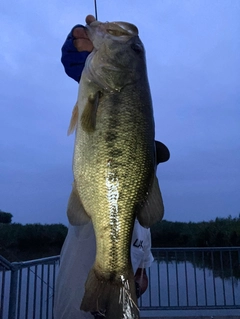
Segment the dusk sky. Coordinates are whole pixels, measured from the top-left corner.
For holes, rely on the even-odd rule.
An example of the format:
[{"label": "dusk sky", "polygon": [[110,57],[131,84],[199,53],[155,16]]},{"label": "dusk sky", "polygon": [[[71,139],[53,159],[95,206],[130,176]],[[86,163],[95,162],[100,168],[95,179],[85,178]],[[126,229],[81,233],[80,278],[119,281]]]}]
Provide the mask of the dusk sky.
[{"label": "dusk sky", "polygon": [[[170,161],[159,165],[157,174],[165,205],[165,219],[173,221],[206,221],[219,217],[238,216],[240,212],[240,0],[152,0],[148,1],[136,0],[98,0],[98,20],[103,21],[125,21],[133,23],[138,27],[140,36],[146,50],[148,73],[154,109],[156,132],[156,138],[167,145],[171,153]],[[61,47],[68,33],[75,24],[84,23],[87,14],[94,14],[94,1],[34,0],[0,1],[0,36],[1,40],[0,61],[0,104],[1,112],[0,141],[0,209],[13,214],[13,222],[28,223],[67,223],[66,208],[73,178],[72,173],[72,162],[74,135],[67,137],[67,131],[73,107],[77,99],[78,84],[67,76],[60,61],[61,55]]]}]

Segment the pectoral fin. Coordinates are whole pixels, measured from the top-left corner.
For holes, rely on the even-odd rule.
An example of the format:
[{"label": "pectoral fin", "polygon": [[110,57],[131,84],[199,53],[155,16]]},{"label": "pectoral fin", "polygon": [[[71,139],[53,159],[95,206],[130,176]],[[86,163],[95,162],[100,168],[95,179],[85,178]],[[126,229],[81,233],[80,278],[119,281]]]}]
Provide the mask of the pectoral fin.
[{"label": "pectoral fin", "polygon": [[76,188],[74,182],[73,187],[72,192],[71,192],[68,203],[67,212],[68,219],[70,223],[71,224],[75,226],[78,225],[82,225],[87,223],[90,221],[90,217],[87,214],[82,204]]},{"label": "pectoral fin", "polygon": [[72,134],[76,127],[78,118],[78,104],[77,101],[74,107],[72,112],[72,116],[70,122],[67,134],[68,135]]},{"label": "pectoral fin", "polygon": [[101,93],[102,92],[98,91],[97,92],[93,94],[88,97],[88,100],[84,108],[81,118],[81,124],[84,131],[88,132],[92,132],[95,130],[96,122],[96,115],[99,102],[99,99],[101,95]]},{"label": "pectoral fin", "polygon": [[163,202],[160,189],[158,183],[157,177],[155,176],[154,175],[153,183],[151,189],[149,190],[149,194],[144,206],[140,210],[137,214],[137,217],[139,222],[143,227],[148,228],[155,223],[163,218],[164,210]]}]

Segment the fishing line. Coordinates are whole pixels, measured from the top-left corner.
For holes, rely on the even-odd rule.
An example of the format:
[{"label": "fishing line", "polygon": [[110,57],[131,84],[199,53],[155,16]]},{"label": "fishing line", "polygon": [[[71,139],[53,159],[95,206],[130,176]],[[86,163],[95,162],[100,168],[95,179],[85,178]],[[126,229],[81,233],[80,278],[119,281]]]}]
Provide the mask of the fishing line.
[{"label": "fishing line", "polygon": [[[39,275],[33,270],[29,267],[35,267],[33,266],[35,265],[24,268],[20,268],[20,270],[24,269],[28,269],[31,273],[33,273],[35,277],[36,277],[42,282],[49,288],[52,289],[53,292],[54,288]],[[0,249],[4,250],[7,254],[12,256],[13,257],[14,257],[18,264],[24,266],[24,261],[22,261],[18,258],[16,254],[8,250],[3,246],[0,246]],[[52,296],[49,297],[49,299],[54,296],[52,292]],[[20,282],[20,278],[19,277],[18,282]],[[10,262],[11,264],[13,263],[11,262]],[[42,265],[44,265],[43,263]]]},{"label": "fishing line", "polygon": [[96,20],[98,20],[97,13],[97,2],[98,1],[94,0],[95,12],[95,16]]}]

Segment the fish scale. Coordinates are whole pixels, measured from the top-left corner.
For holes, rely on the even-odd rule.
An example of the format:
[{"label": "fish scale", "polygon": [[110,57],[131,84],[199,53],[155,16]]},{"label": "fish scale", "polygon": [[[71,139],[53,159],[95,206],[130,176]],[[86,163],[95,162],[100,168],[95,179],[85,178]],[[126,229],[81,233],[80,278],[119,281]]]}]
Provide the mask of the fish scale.
[{"label": "fish scale", "polygon": [[[134,110],[132,100],[128,100],[129,92],[132,91],[130,86],[121,92],[123,105],[119,104],[117,105],[112,103],[111,99],[103,98],[98,107],[101,117],[95,131],[89,139],[87,144],[79,145],[79,161],[85,164],[80,165],[76,159],[76,165],[82,168],[79,179],[81,183],[77,184],[80,196],[83,200],[83,205],[90,216],[92,216],[96,237],[100,234],[109,230],[109,234],[113,231],[118,234],[118,238],[123,238],[123,240],[111,238],[107,245],[97,238],[97,253],[96,262],[99,267],[105,270],[102,264],[106,264],[109,257],[112,245],[119,252],[122,247],[123,253],[114,254],[120,256],[114,265],[112,270],[116,269],[118,265],[123,265],[125,272],[128,267],[129,253],[129,243],[131,239],[131,230],[135,216],[134,206],[139,202],[147,191],[147,186],[150,182],[151,177],[148,172],[148,167],[152,165],[151,173],[153,170],[153,160],[149,157],[149,164],[145,165],[147,161],[143,155],[143,149],[136,147],[135,152],[135,160],[130,160],[132,152],[132,146],[139,142],[138,137],[140,133],[138,128],[136,131],[134,111],[124,113],[124,107],[131,108]],[[118,203],[118,211],[115,212],[121,226],[118,232],[115,227],[111,230],[111,219],[106,209],[109,205],[108,194],[108,190],[106,186],[106,179],[110,174],[113,179],[118,179],[119,184],[118,189],[119,196]],[[106,142],[104,133],[112,128],[113,134],[117,130],[114,149],[118,149],[123,150],[120,156],[112,156],[113,149],[111,143]],[[111,120],[111,115],[115,110],[121,108],[121,115],[119,114],[117,127],[112,125]],[[83,135],[87,134],[80,129],[77,133],[84,140]],[[143,185],[139,196],[139,190],[135,185]],[[95,192],[95,199],[93,203],[91,194]],[[126,129],[126,125],[132,133],[131,136]],[[82,177],[83,175],[87,179],[88,187],[86,187],[86,181]],[[123,228],[123,225],[132,225],[129,227]],[[126,95],[127,101],[125,102],[124,95]],[[88,148],[90,143],[93,148]],[[100,221],[104,220],[103,225]],[[109,105],[107,109],[107,101]],[[129,222],[125,221],[129,218]],[[101,108],[105,109],[102,112]]]}]

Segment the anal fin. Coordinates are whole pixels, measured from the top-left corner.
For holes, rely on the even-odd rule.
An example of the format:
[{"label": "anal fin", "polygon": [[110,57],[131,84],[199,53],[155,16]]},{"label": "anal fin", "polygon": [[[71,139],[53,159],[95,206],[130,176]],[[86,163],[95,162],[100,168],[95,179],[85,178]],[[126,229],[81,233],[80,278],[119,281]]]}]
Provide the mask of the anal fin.
[{"label": "anal fin", "polygon": [[148,228],[155,223],[163,218],[164,212],[163,200],[162,199],[161,193],[156,175],[155,174],[153,181],[152,186],[150,190],[146,201],[145,204],[140,210],[137,214],[137,217],[139,222],[143,227]]}]

